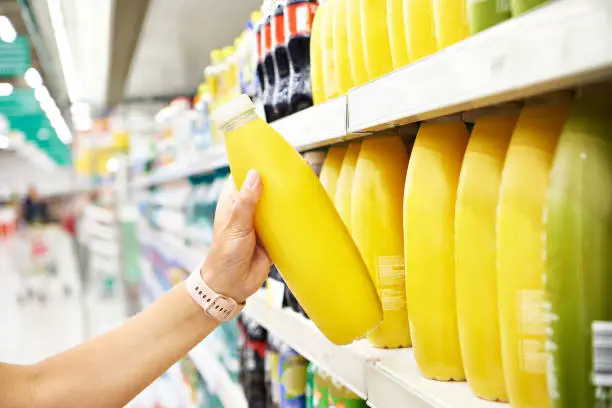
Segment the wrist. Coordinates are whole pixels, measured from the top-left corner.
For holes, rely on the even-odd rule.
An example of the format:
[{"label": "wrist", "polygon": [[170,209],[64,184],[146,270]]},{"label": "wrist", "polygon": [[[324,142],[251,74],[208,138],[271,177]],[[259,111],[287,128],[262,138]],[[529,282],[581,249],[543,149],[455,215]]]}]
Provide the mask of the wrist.
[{"label": "wrist", "polygon": [[200,268],[200,275],[203,281],[214,291],[224,296],[231,298],[239,304],[244,304],[248,296],[249,295],[243,293],[237,286],[235,282],[229,282],[221,276],[218,271],[214,271],[204,263]]}]

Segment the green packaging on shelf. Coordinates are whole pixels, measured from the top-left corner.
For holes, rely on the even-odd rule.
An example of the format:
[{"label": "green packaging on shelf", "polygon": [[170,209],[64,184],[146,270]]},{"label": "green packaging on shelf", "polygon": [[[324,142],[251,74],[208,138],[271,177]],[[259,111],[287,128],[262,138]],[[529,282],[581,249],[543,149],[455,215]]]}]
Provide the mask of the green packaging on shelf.
[{"label": "green packaging on shelf", "polygon": [[510,6],[510,0],[467,0],[467,13],[469,29],[471,34],[474,34],[493,26],[503,21],[508,19],[512,16]]},{"label": "green packaging on shelf", "polygon": [[612,365],[612,252],[612,139],[612,101],[609,88],[602,90],[600,86],[597,91],[578,96],[561,135],[553,165],[548,193],[546,221],[546,286],[549,302],[548,336],[549,370],[549,388],[552,406],[556,408],[612,407]]},{"label": "green packaging on shelf", "polygon": [[329,387],[330,379],[329,375],[322,370],[317,368],[317,370],[314,381],[313,408],[329,408]]},{"label": "green packaging on shelf", "polygon": [[329,383],[330,384],[329,391],[329,408],[366,408],[367,406],[365,401],[348,389],[332,378]]},{"label": "green packaging on shelf", "polygon": [[284,408],[306,408],[306,374],[308,361],[288,346],[284,345],[281,350],[281,354],[279,364],[279,370],[281,390],[281,399],[280,406]]},{"label": "green packaging on shelf", "polygon": [[512,13],[515,17],[516,16],[532,9],[548,1],[549,0],[510,0]]},{"label": "green packaging on shelf", "polygon": [[314,386],[314,381],[317,370],[317,366],[314,363],[310,362],[307,367],[306,380],[306,408],[313,408]]}]

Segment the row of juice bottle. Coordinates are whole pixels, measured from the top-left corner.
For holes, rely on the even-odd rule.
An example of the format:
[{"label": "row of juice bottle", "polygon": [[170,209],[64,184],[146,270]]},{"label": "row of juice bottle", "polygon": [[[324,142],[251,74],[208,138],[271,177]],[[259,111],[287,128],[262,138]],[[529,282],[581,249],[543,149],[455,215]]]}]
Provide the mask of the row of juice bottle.
[{"label": "row of juice bottle", "polygon": [[[383,322],[366,336],[375,347],[392,348],[413,346],[417,364],[425,377],[443,381],[468,381],[475,395],[488,400],[509,401],[512,407],[612,407],[612,259],[609,251],[612,246],[612,101],[609,91],[583,91],[575,97],[566,93],[527,102],[519,113],[503,112],[478,117],[471,130],[463,122],[441,120],[421,123],[416,138],[408,142],[396,135],[379,135],[330,148],[319,177],[356,243],[378,291],[383,310]],[[361,308],[355,305],[355,314],[361,314]]]},{"label": "row of juice bottle", "polygon": [[314,103],[317,104],[346,93],[350,88],[361,85],[396,69],[418,60],[494,25],[533,8],[547,0],[319,0],[319,9],[313,25],[311,47],[312,69],[312,88]]},{"label": "row of juice bottle", "polygon": [[[219,105],[242,93],[248,95],[257,104],[262,106],[266,119],[270,122],[311,106],[312,100],[310,78],[310,33],[317,6],[317,0],[265,0],[260,10],[252,13],[246,29],[235,41],[233,46],[213,50],[210,55],[211,64],[204,69],[204,82],[200,85],[196,99],[210,113]],[[213,141],[219,133],[213,128]]]},{"label": "row of juice bottle", "polygon": [[239,317],[239,325],[242,336],[242,344],[240,348],[240,381],[250,408],[326,408],[332,407],[343,408],[365,408],[365,401],[339,383],[269,332],[262,326],[244,314]]}]

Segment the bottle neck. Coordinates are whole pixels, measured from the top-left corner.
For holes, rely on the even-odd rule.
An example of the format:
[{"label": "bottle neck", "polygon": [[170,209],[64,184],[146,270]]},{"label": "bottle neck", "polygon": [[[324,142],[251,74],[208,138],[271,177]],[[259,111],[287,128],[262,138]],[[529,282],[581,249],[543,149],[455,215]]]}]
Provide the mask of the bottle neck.
[{"label": "bottle neck", "polygon": [[237,128],[241,127],[257,118],[257,113],[256,115],[255,109],[251,109],[246,111],[230,120],[221,126],[221,131],[225,132],[237,129]]}]

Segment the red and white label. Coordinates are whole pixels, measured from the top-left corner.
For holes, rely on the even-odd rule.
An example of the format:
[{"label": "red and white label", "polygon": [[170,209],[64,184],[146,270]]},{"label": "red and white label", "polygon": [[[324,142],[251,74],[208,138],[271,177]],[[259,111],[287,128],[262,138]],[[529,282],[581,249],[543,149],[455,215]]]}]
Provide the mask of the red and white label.
[{"label": "red and white label", "polygon": [[286,10],[287,18],[285,19],[286,23],[285,27],[286,31],[286,37],[289,38],[300,35],[310,35],[315,14],[317,10],[318,6],[316,3],[312,3],[301,3],[289,5]]}]

